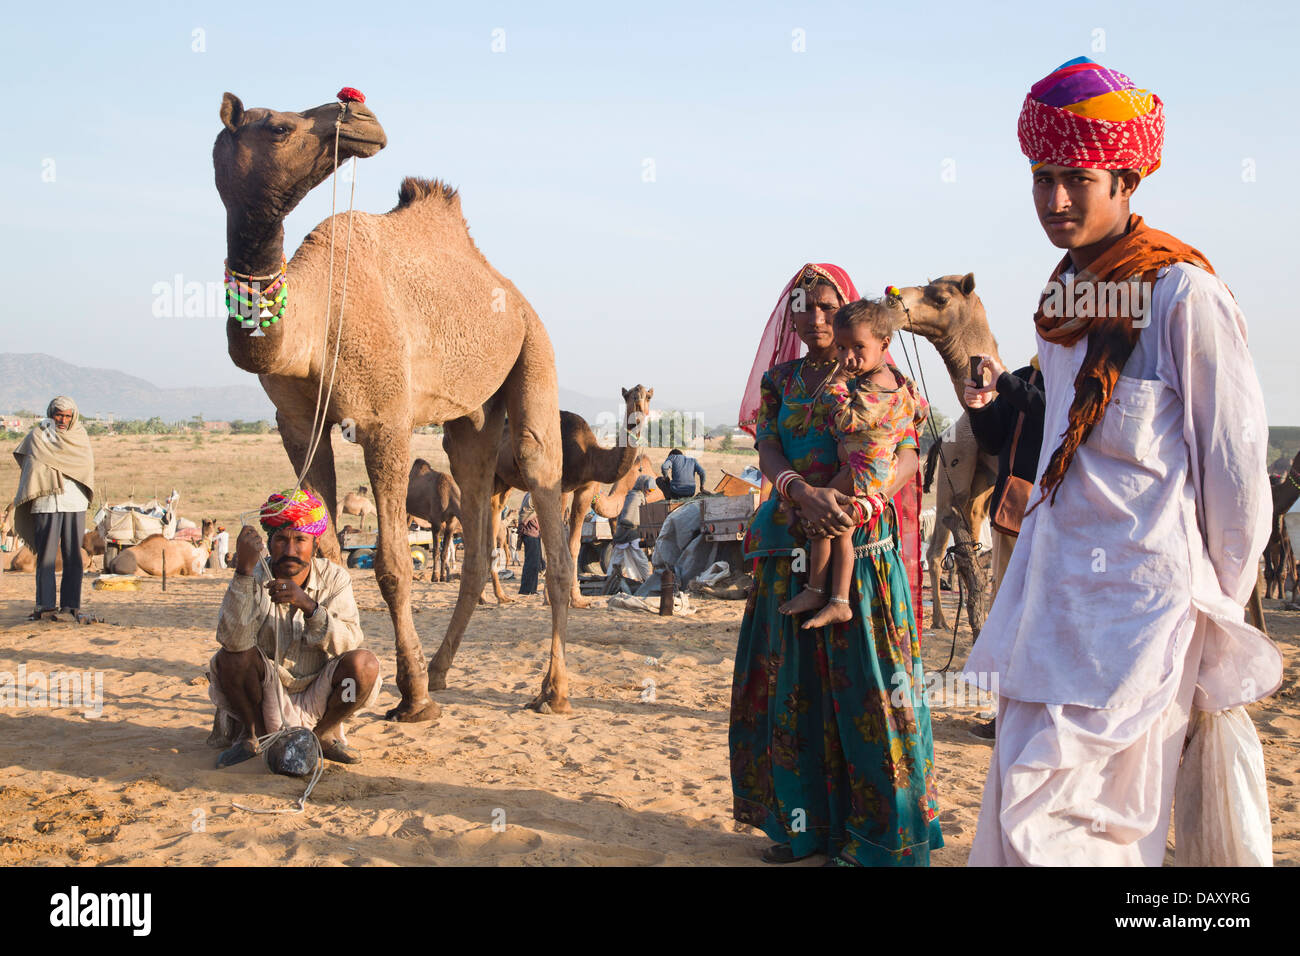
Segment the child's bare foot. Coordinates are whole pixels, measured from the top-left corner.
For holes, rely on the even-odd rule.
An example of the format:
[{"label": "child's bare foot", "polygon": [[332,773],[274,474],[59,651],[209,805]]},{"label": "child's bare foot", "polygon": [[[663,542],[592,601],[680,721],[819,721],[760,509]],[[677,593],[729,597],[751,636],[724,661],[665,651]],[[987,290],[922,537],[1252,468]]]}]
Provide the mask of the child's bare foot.
[{"label": "child's bare foot", "polygon": [[826,596],[824,591],[807,586],[798,596],[784,603],[778,607],[779,613],[788,615],[799,614],[820,609],[826,602]]},{"label": "child's bare foot", "polygon": [[847,600],[831,598],[821,611],[802,625],[802,629],[809,629],[821,627],[832,624],[851,621],[853,616],[851,608]]}]

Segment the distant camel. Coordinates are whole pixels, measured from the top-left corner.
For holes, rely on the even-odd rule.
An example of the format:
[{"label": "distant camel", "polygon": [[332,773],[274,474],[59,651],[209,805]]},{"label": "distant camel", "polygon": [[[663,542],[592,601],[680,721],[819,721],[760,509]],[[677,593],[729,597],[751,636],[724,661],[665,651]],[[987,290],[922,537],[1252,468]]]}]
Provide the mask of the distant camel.
[{"label": "distant camel", "polygon": [[[12,553],[5,570],[9,572],[30,573],[36,570],[36,556],[30,547],[24,545]],[[83,570],[92,570],[94,557],[83,548],[81,551]],[[60,572],[64,569],[61,550],[56,553],[55,572]]]},{"label": "distant camel", "polygon": [[364,531],[366,515],[374,515],[378,524],[377,509],[368,496],[368,487],[363,485],[358,487],[357,492],[350,492],[346,494],[339,508],[340,516],[347,515],[357,516],[360,520],[360,530]]},{"label": "distant camel", "polygon": [[506,567],[518,564],[514,554],[514,550],[511,546],[511,522],[518,516],[515,508],[504,508],[496,524],[494,549],[502,550]]},{"label": "distant camel", "polygon": [[13,502],[11,501],[5,508],[2,515],[0,515],[0,547],[10,548],[16,539],[14,532],[13,519]]},{"label": "distant camel", "polygon": [[461,497],[459,489],[451,476],[435,470],[423,458],[417,458],[410,468],[406,505],[407,513],[428,523],[432,530],[432,554],[431,580],[439,582],[450,581],[450,569],[447,554],[447,542],[454,542],[453,522],[458,523],[461,506]]},{"label": "distant camel", "polygon": [[[568,515],[568,547],[575,566],[581,543],[582,522],[601,484],[616,483],[633,469],[642,430],[647,419],[654,391],[639,384],[630,389],[622,389],[626,414],[614,446],[609,448],[602,447],[588,424],[579,414],[561,410],[560,417],[563,457],[562,490],[568,499],[567,505],[562,501],[562,513]],[[503,442],[498,458],[493,501],[493,539],[499,538],[500,513],[510,490],[524,488],[511,447]],[[569,601],[572,607],[584,609],[592,602],[581,595],[575,572]],[[494,569],[492,575],[494,591],[499,602],[508,603]]]},{"label": "distant camel", "polygon": [[1272,483],[1272,529],[1264,553],[1265,597],[1272,598],[1275,589],[1279,600],[1285,598],[1285,585],[1288,580],[1292,581],[1292,601],[1295,597],[1296,561],[1284,524],[1285,516],[1300,498],[1300,453],[1297,453],[1284,477]]},{"label": "distant camel", "polygon": [[141,573],[153,576],[162,576],[165,554],[167,575],[196,576],[201,573],[203,552],[187,541],[166,538],[159,533],[149,536],[138,544],[124,549],[119,553],[113,564],[112,574],[132,574]]}]

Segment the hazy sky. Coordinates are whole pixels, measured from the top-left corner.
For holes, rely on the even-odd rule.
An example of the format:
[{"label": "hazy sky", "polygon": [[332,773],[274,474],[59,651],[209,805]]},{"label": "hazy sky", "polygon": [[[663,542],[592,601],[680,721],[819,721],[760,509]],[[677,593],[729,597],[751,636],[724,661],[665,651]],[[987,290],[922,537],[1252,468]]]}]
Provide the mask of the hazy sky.
[{"label": "hazy sky", "polygon": [[[1033,351],[1031,311],[1058,253],[1045,239],[1031,209],[1029,169],[1016,144],[1016,117],[1028,86],[1066,59],[1087,54],[1161,94],[1169,117],[1164,166],[1137,191],[1134,211],[1204,251],[1242,304],[1273,424],[1300,424],[1292,280],[1300,145],[1294,120],[1294,42],[1300,23],[1294,4],[1144,3],[1026,4],[707,3],[204,3],[32,4],[10,9],[0,47],[10,145],[1,158],[0,248],[15,305],[5,317],[5,351],[44,351],[78,364],[122,369],[162,385],[257,383],[227,358],[222,316],[158,319],[150,311],[157,282],[221,282],[225,215],[213,184],[211,153],[223,90],[236,92],[246,105],[298,110],[328,102],[344,84],[361,89],[389,135],[389,147],[357,167],[357,209],[389,210],[402,175],[438,176],[458,186],[477,246],[533,302],[554,340],[562,387],[615,399],[618,386],[644,382],[663,402],[690,409],[737,403],[762,328],[783,285],[803,261],[832,261],[846,268],[863,294],[972,270],[1006,362],[1022,365]],[[289,252],[330,210],[327,184],[309,195],[285,224]],[[931,347],[921,343],[935,404],[951,414],[957,403]]]}]

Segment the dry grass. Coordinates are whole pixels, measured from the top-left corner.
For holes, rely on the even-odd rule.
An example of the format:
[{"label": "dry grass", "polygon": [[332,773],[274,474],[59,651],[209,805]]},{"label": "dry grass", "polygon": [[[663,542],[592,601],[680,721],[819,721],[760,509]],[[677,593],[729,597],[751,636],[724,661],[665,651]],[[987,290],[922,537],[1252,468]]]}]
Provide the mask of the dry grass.
[{"label": "dry grass", "polygon": [[[196,522],[202,517],[238,524],[239,515],[256,509],[270,492],[293,485],[295,476],[278,435],[217,435],[200,436],[174,435],[101,436],[92,439],[96,470],[95,508],[106,500],[117,503],[132,495],[138,504],[156,496],[161,500],[174,488],[181,490],[180,514]],[[369,485],[361,449],[334,434],[333,443],[340,496],[362,485]],[[708,487],[712,488],[724,469],[737,474],[749,465],[758,465],[755,454],[702,452],[697,456],[708,473]],[[423,457],[437,470],[450,471],[441,436],[416,434],[412,439],[412,458]],[[19,473],[12,455],[0,456],[0,488],[15,489]],[[646,450],[656,465],[666,457],[667,449]]]}]

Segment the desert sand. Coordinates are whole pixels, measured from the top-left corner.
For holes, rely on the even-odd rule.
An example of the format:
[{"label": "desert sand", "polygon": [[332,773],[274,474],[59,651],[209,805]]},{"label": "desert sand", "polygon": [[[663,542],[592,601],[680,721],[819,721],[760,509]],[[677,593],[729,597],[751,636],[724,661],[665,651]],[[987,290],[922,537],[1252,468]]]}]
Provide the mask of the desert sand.
[{"label": "desert sand", "polygon": [[[351,571],[369,647],[379,656],[386,680],[380,704],[352,720],[347,734],[365,758],[357,767],[328,764],[304,814],[255,816],[230,805],[291,808],[304,782],[268,773],[260,759],[220,772],[205,741],[212,723],[206,676],[217,609],[231,572],[209,572],[198,578],[142,579],[136,592],[85,591],[85,606],[106,620],[92,625],[26,622],[35,587],[32,574],[0,575],[0,671],[103,673],[103,713],[88,717],[82,707],[0,707],[0,864],[360,865],[449,864],[498,865],[575,864],[757,865],[767,839],[731,820],[727,728],[733,655],[744,603],[697,599],[695,614],[667,618],[599,606],[571,613],[567,655],[575,714],[543,717],[524,708],[540,683],[547,651],[549,613],[535,596],[477,610],[440,700],[445,711],[437,724],[387,724],[381,713],[395,702],[393,632],[371,571]],[[972,841],[991,745],[968,734],[978,708],[937,702],[933,714],[941,818],[947,846],[933,855],[935,866],[963,866]],[[1278,694],[1251,709],[1264,744],[1278,864],[1300,861],[1300,759],[1298,686],[1290,676]],[[192,446],[176,443],[173,469],[151,477],[159,486],[175,484],[206,507],[181,511],[188,516],[231,515],[254,504],[256,484],[235,488],[217,474],[199,489]],[[450,615],[457,584],[415,583],[413,605],[426,656],[436,648]],[[1292,667],[1300,644],[1300,615],[1267,601],[1269,627]],[[284,484],[288,466],[274,436],[241,439],[271,474],[239,479]],[[105,442],[101,465],[124,492],[126,476],[112,471],[137,467],[145,439]],[[924,638],[926,668],[940,669],[949,656],[951,633]],[[960,629],[955,663],[969,651],[970,634]],[[356,487],[347,468],[339,487]]]}]

